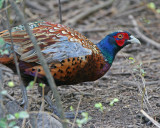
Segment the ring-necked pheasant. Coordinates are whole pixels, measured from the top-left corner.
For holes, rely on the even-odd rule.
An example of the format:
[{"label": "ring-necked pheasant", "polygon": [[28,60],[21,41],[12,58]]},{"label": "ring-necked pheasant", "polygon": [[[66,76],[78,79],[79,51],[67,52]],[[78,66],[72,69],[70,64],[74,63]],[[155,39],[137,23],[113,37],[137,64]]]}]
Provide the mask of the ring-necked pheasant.
[{"label": "ring-necked pheasant", "polygon": [[[104,75],[108,71],[111,66],[116,54],[120,50],[125,46],[131,43],[140,43],[138,39],[137,39],[128,32],[126,31],[122,31],[114,32],[108,35],[97,44],[95,45],[84,36],[78,32],[66,26],[43,21],[41,22],[30,23],[29,25],[33,32],[34,37],[35,36],[43,54],[46,60],[50,70],[55,80],[57,85],[63,85],[76,84],[81,82],[92,81],[96,80]],[[46,83],[44,70],[40,64],[32,43],[28,35],[24,29],[23,25],[12,28],[12,37],[14,45],[14,49],[18,57],[19,66],[22,73],[26,78],[35,76],[36,72],[38,72],[38,78]],[[14,68],[13,53],[11,46],[11,41],[10,36],[7,30],[1,32],[0,35],[5,41],[5,45],[0,45],[0,50],[8,50],[8,53],[0,55],[0,62],[4,64],[13,69]],[[46,93],[49,91],[46,89]]]}]

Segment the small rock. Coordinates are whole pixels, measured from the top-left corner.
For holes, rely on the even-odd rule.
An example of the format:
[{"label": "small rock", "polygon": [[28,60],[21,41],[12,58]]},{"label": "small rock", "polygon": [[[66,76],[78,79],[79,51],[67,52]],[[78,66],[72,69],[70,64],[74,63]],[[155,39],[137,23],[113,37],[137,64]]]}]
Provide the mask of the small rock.
[{"label": "small rock", "polygon": [[49,114],[45,112],[40,112],[42,113],[31,113],[29,118],[30,122],[30,124],[33,126],[31,127],[44,128],[63,128],[61,123],[53,117],[49,115]]},{"label": "small rock", "polygon": [[19,106],[17,102],[15,101],[9,101],[5,106],[9,114],[13,114],[20,111],[23,111],[23,108]]},{"label": "small rock", "polygon": [[159,107],[160,107],[160,103],[156,103],[156,106]]},{"label": "small rock", "polygon": [[[9,101],[5,106],[8,113],[9,114],[13,114],[24,110],[22,109],[24,108],[20,107],[20,105],[17,105],[19,104],[15,101]],[[22,119],[18,119],[16,122],[17,125],[20,126],[21,126],[22,122]]]}]

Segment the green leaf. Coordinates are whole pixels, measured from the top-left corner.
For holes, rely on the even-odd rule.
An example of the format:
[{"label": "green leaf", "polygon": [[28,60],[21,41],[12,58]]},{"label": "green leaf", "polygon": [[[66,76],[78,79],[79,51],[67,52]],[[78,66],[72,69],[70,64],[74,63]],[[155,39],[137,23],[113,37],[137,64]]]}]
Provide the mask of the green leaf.
[{"label": "green leaf", "polygon": [[7,90],[4,90],[2,91],[1,92],[2,95],[7,95]]},{"label": "green leaf", "polygon": [[21,128],[19,126],[15,126],[12,128]]},{"label": "green leaf", "polygon": [[3,51],[3,54],[9,54],[9,51],[7,49]]},{"label": "green leaf", "polygon": [[38,85],[41,87],[45,87],[45,84],[41,83]]},{"label": "green leaf", "polygon": [[156,12],[159,13],[160,13],[160,9],[157,9]]},{"label": "green leaf", "polygon": [[97,108],[98,108],[102,107],[102,103],[98,102],[100,103],[96,103],[95,106]]},{"label": "green leaf", "polygon": [[[4,45],[5,43],[4,39],[0,37],[0,47]],[[1,2],[1,0],[0,0],[0,4]]]},{"label": "green leaf", "polygon": [[101,112],[103,112],[103,107],[102,103],[98,102],[100,103],[96,103],[95,105],[95,108],[100,109]]},{"label": "green leaf", "polygon": [[29,90],[31,90],[32,89],[34,85],[34,81],[30,81],[30,82],[26,89]]},{"label": "green leaf", "polygon": [[147,5],[150,9],[154,9],[155,10],[156,8],[155,4],[152,2],[148,3]]},{"label": "green leaf", "polygon": [[9,81],[11,82],[8,82],[8,86],[10,87],[14,87],[15,85],[13,81]]},{"label": "green leaf", "polygon": [[15,118],[15,116],[11,114],[8,114],[7,116],[7,120],[14,120]]},{"label": "green leaf", "polygon": [[74,110],[73,106],[70,106],[70,111],[74,111]]},{"label": "green leaf", "polygon": [[88,118],[88,113],[86,112],[82,112],[82,114],[81,115],[86,118]]},{"label": "green leaf", "polygon": [[90,116],[89,117],[87,112],[82,112],[82,114],[80,114],[84,117],[81,119],[77,119],[76,122],[79,128],[80,127],[81,128],[83,124],[85,124],[90,120],[92,119]]},{"label": "green leaf", "polygon": [[78,119],[77,118],[76,122],[79,128],[81,128],[83,123],[82,120]]},{"label": "green leaf", "polygon": [[135,67],[133,70],[133,71],[137,72],[138,71]]},{"label": "green leaf", "polygon": [[16,125],[16,121],[11,121],[8,126],[10,127],[14,127],[12,126]]},{"label": "green leaf", "polygon": [[2,8],[4,1],[5,0],[0,0],[0,10]]},{"label": "green leaf", "polygon": [[15,113],[14,115],[18,120],[19,118],[19,113]]},{"label": "green leaf", "polygon": [[2,118],[1,120],[0,118],[0,128],[8,128],[6,119]]},{"label": "green leaf", "polygon": [[131,62],[132,64],[135,63],[135,59],[132,57],[128,57],[130,58],[128,59],[133,61]]},{"label": "green leaf", "polygon": [[113,104],[119,101],[119,99],[118,98],[114,98],[112,101],[111,100],[109,105],[111,106],[115,105]]},{"label": "green leaf", "polygon": [[129,57],[129,60],[134,60],[134,58],[133,57]]},{"label": "green leaf", "polygon": [[22,112],[15,113],[14,115],[17,119],[22,118],[20,119],[29,118],[29,114],[25,111],[20,111]]}]

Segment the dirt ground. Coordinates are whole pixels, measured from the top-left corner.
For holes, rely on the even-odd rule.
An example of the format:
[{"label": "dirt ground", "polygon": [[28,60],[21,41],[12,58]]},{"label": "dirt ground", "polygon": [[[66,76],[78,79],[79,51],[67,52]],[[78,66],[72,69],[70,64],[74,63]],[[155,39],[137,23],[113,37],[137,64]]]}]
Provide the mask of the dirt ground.
[{"label": "dirt ground", "polygon": [[[149,115],[160,122],[160,48],[160,13],[155,9],[160,9],[160,1],[154,1],[156,8],[154,9],[149,6],[150,0],[117,0],[113,1],[99,0],[62,0],[61,3],[63,24],[67,25],[77,30],[87,37],[96,44],[110,32],[121,29],[129,31],[141,41],[142,45],[131,45],[126,47],[118,53],[110,70],[100,79],[94,82],[88,82],[75,85],[58,87],[58,90],[61,96],[64,109],[66,112],[70,111],[70,105],[76,110],[77,106],[80,101],[80,108],[78,109],[89,113],[89,116],[93,118],[82,127],[87,128],[156,128],[156,126],[149,122],[146,118],[142,117],[144,115],[139,111],[142,109]],[[45,1],[37,0],[32,1],[26,0],[25,7],[25,11],[27,19],[29,22],[40,20],[52,21],[59,24],[59,17],[58,2],[50,0]],[[22,101],[20,88],[19,88],[17,76],[12,73],[9,69],[5,68],[3,74],[5,83],[9,82],[12,77],[18,86],[10,88],[5,85],[4,87],[12,97],[18,101]],[[28,91],[29,104],[29,111],[39,111],[42,100],[36,86],[32,90]],[[94,104],[101,102],[104,108],[103,112],[102,112],[95,108]],[[19,25],[18,18],[15,18],[14,12],[11,12],[10,17],[15,23],[14,25]],[[115,106],[110,106],[109,104],[114,98],[118,98],[120,100],[113,105]],[[53,112],[52,111],[47,103],[45,103],[45,111],[48,112]],[[5,29],[5,24],[1,22],[0,30]],[[11,100],[5,96],[4,100],[4,104]],[[95,8],[100,5],[104,5],[105,4],[107,5],[96,10]],[[51,91],[49,95],[52,99],[54,101]],[[4,14],[1,21],[5,20]],[[81,97],[81,92],[85,94]],[[144,86],[145,88],[145,95],[144,92]],[[21,7],[24,6],[22,3]]]}]

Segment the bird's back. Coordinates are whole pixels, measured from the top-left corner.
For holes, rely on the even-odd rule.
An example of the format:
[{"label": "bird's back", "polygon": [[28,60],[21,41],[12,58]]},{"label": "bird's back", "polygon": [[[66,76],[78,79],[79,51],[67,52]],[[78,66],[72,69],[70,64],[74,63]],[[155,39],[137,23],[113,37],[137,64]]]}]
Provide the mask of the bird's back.
[{"label": "bird's back", "polygon": [[[107,63],[106,63],[100,51],[96,45],[95,45],[84,36],[78,32],[68,27],[58,24],[47,22],[41,21],[43,22],[30,23],[29,25],[32,30],[34,36],[36,37],[38,45],[39,45],[48,65],[53,76],[57,80],[64,84],[73,84],[86,81],[90,81],[95,80],[102,76],[111,66]],[[12,38],[14,45],[14,50],[18,56],[19,66],[22,72],[27,75],[34,76],[36,75],[36,72],[38,72],[38,77],[45,77],[45,74],[36,54],[34,47],[28,35],[24,29],[23,25],[18,26],[12,29]],[[0,37],[2,37],[6,43],[2,46],[0,46],[2,50],[8,50],[7,54],[0,55],[0,62],[5,64],[13,62],[13,52],[11,48],[11,40],[10,35],[7,30],[0,33]]]}]

